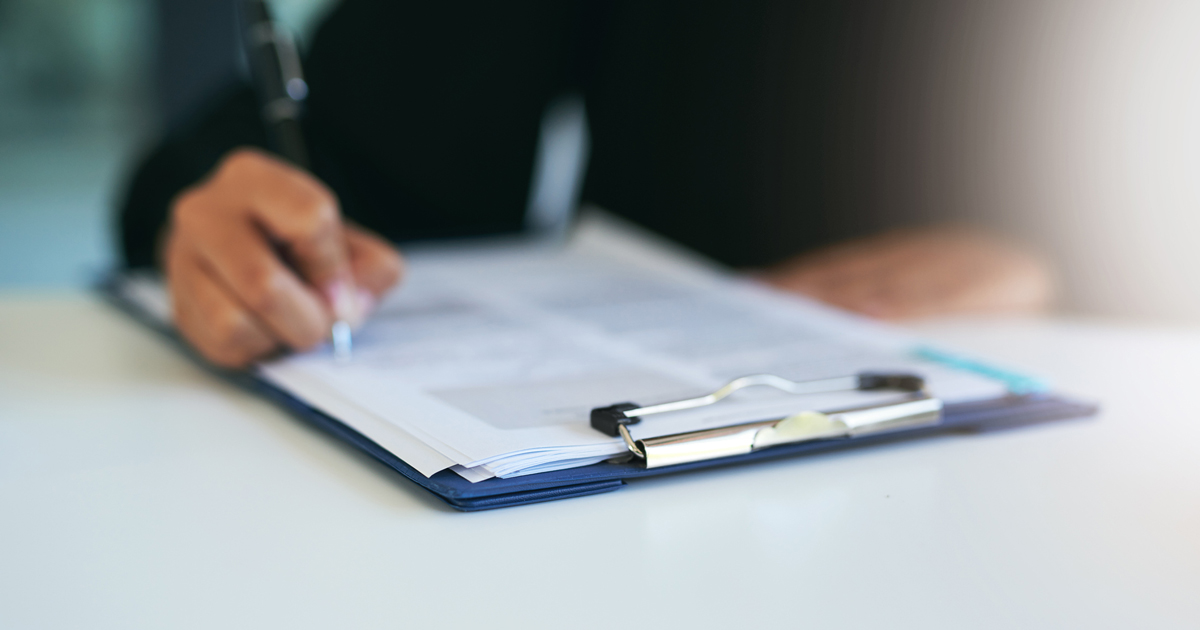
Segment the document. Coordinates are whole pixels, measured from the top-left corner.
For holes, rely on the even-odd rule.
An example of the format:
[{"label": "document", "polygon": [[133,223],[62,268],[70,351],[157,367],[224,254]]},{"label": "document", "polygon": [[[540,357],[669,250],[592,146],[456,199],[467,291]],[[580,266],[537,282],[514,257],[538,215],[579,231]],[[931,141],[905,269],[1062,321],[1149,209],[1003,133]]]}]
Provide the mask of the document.
[{"label": "document", "polygon": [[[568,243],[494,242],[407,248],[407,277],[356,335],[352,359],[338,362],[329,347],[282,357],[255,366],[258,376],[361,433],[428,477],[448,468],[472,482],[594,464],[627,452],[624,442],[590,427],[590,409],[625,402],[648,405],[706,395],[738,376],[767,373],[798,381],[853,375],[862,371],[916,373],[925,378],[932,394],[949,403],[1004,397],[1013,383],[1012,375],[928,348],[895,328],[760,285],[606,215],[586,214]],[[800,396],[760,387],[742,390],[715,405],[647,417],[630,429],[636,439],[783,417],[807,410],[821,411],[884,402],[898,394],[852,391]],[[123,297],[164,326],[169,326],[169,299],[161,282],[150,276],[128,276],[119,287]]]},{"label": "document", "polygon": [[[948,402],[998,398],[1007,392],[1002,381],[916,356],[919,342],[894,329],[799,297],[779,293],[672,247],[604,215],[590,215],[565,246],[488,245],[411,249],[405,281],[356,335],[353,359],[338,363],[328,348],[280,358],[256,367],[262,377],[371,438],[427,476],[449,468],[472,482],[593,464],[626,452],[625,443],[594,430],[589,423],[590,409],[626,401],[646,405],[703,395],[742,375],[769,373],[798,381],[848,375],[864,371],[906,371],[924,375],[933,394]],[[896,394],[855,391],[797,397],[766,388],[751,388],[709,407],[648,417],[630,429],[635,439],[784,416],[804,410],[823,410],[881,401]]]}]

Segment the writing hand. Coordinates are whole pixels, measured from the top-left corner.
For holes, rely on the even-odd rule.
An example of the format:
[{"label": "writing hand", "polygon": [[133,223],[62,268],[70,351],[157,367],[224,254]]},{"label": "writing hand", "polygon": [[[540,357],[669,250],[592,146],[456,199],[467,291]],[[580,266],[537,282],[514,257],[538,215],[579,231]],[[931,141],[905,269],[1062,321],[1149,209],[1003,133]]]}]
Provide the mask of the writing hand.
[{"label": "writing hand", "polygon": [[226,156],[206,179],[175,198],[163,241],[162,260],[172,298],[174,320],[182,335],[207,359],[224,367],[242,367],[283,347],[298,350],[311,348],[327,337],[334,319],[348,319],[352,325],[362,322],[376,302],[399,280],[403,264],[397,251],[380,237],[343,221],[336,198],[322,183],[306,172],[254,149],[237,149]]},{"label": "writing hand", "polygon": [[794,258],[766,271],[761,278],[779,288],[804,294],[833,305],[883,319],[904,319],[969,313],[1029,312],[1045,308],[1052,294],[1052,281],[1047,265],[1034,256],[999,240],[980,233],[958,228],[934,228],[924,230],[898,231],[839,244]]}]

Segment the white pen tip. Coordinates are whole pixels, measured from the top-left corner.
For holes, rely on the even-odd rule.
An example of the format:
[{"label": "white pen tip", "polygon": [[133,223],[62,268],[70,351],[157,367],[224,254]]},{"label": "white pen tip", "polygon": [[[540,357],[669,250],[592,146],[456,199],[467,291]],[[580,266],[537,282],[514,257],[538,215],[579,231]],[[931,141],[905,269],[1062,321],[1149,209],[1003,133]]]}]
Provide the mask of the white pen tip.
[{"label": "white pen tip", "polygon": [[331,335],[333,350],[335,361],[342,363],[349,362],[352,356],[353,347],[352,332],[350,324],[344,320],[338,320],[333,325],[331,329]]}]

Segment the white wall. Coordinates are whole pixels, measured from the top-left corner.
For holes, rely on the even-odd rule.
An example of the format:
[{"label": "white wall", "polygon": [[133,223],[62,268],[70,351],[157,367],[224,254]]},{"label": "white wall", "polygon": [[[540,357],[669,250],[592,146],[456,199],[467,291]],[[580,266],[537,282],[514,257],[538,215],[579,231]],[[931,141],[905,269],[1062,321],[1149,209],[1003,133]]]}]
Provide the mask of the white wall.
[{"label": "white wall", "polygon": [[1064,288],[1062,305],[1066,310],[1113,316],[1200,322],[1200,3],[1195,0],[1015,0],[1008,2],[935,2],[937,10],[914,17],[895,69],[902,81],[890,92],[899,115],[890,123],[891,151],[884,167],[896,201],[932,218],[965,217],[1015,232],[1051,252],[1059,260]]}]

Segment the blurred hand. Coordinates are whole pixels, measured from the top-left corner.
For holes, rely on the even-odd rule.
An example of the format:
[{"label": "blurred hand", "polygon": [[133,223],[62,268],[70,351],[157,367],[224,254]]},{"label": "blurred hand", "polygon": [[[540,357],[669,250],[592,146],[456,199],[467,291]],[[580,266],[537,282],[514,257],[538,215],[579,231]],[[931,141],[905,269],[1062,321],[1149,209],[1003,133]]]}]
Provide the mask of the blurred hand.
[{"label": "blurred hand", "polygon": [[1047,265],[1035,257],[1001,241],[976,232],[957,228],[935,228],[923,230],[898,231],[839,244],[794,258],[766,271],[761,278],[779,288],[804,294],[832,305],[875,317],[894,320],[967,313],[1029,312],[1047,307],[1052,293],[1051,275]]},{"label": "blurred hand", "polygon": [[185,338],[209,360],[224,367],[242,367],[281,348],[301,350],[313,347],[326,338],[335,319],[347,319],[353,326],[362,322],[381,296],[399,280],[403,264],[397,251],[377,235],[343,222],[336,198],[322,183],[306,172],[259,151],[239,148],[226,156],[207,179],[180,194],[173,203],[164,241],[163,262],[172,297],[175,323]]}]

